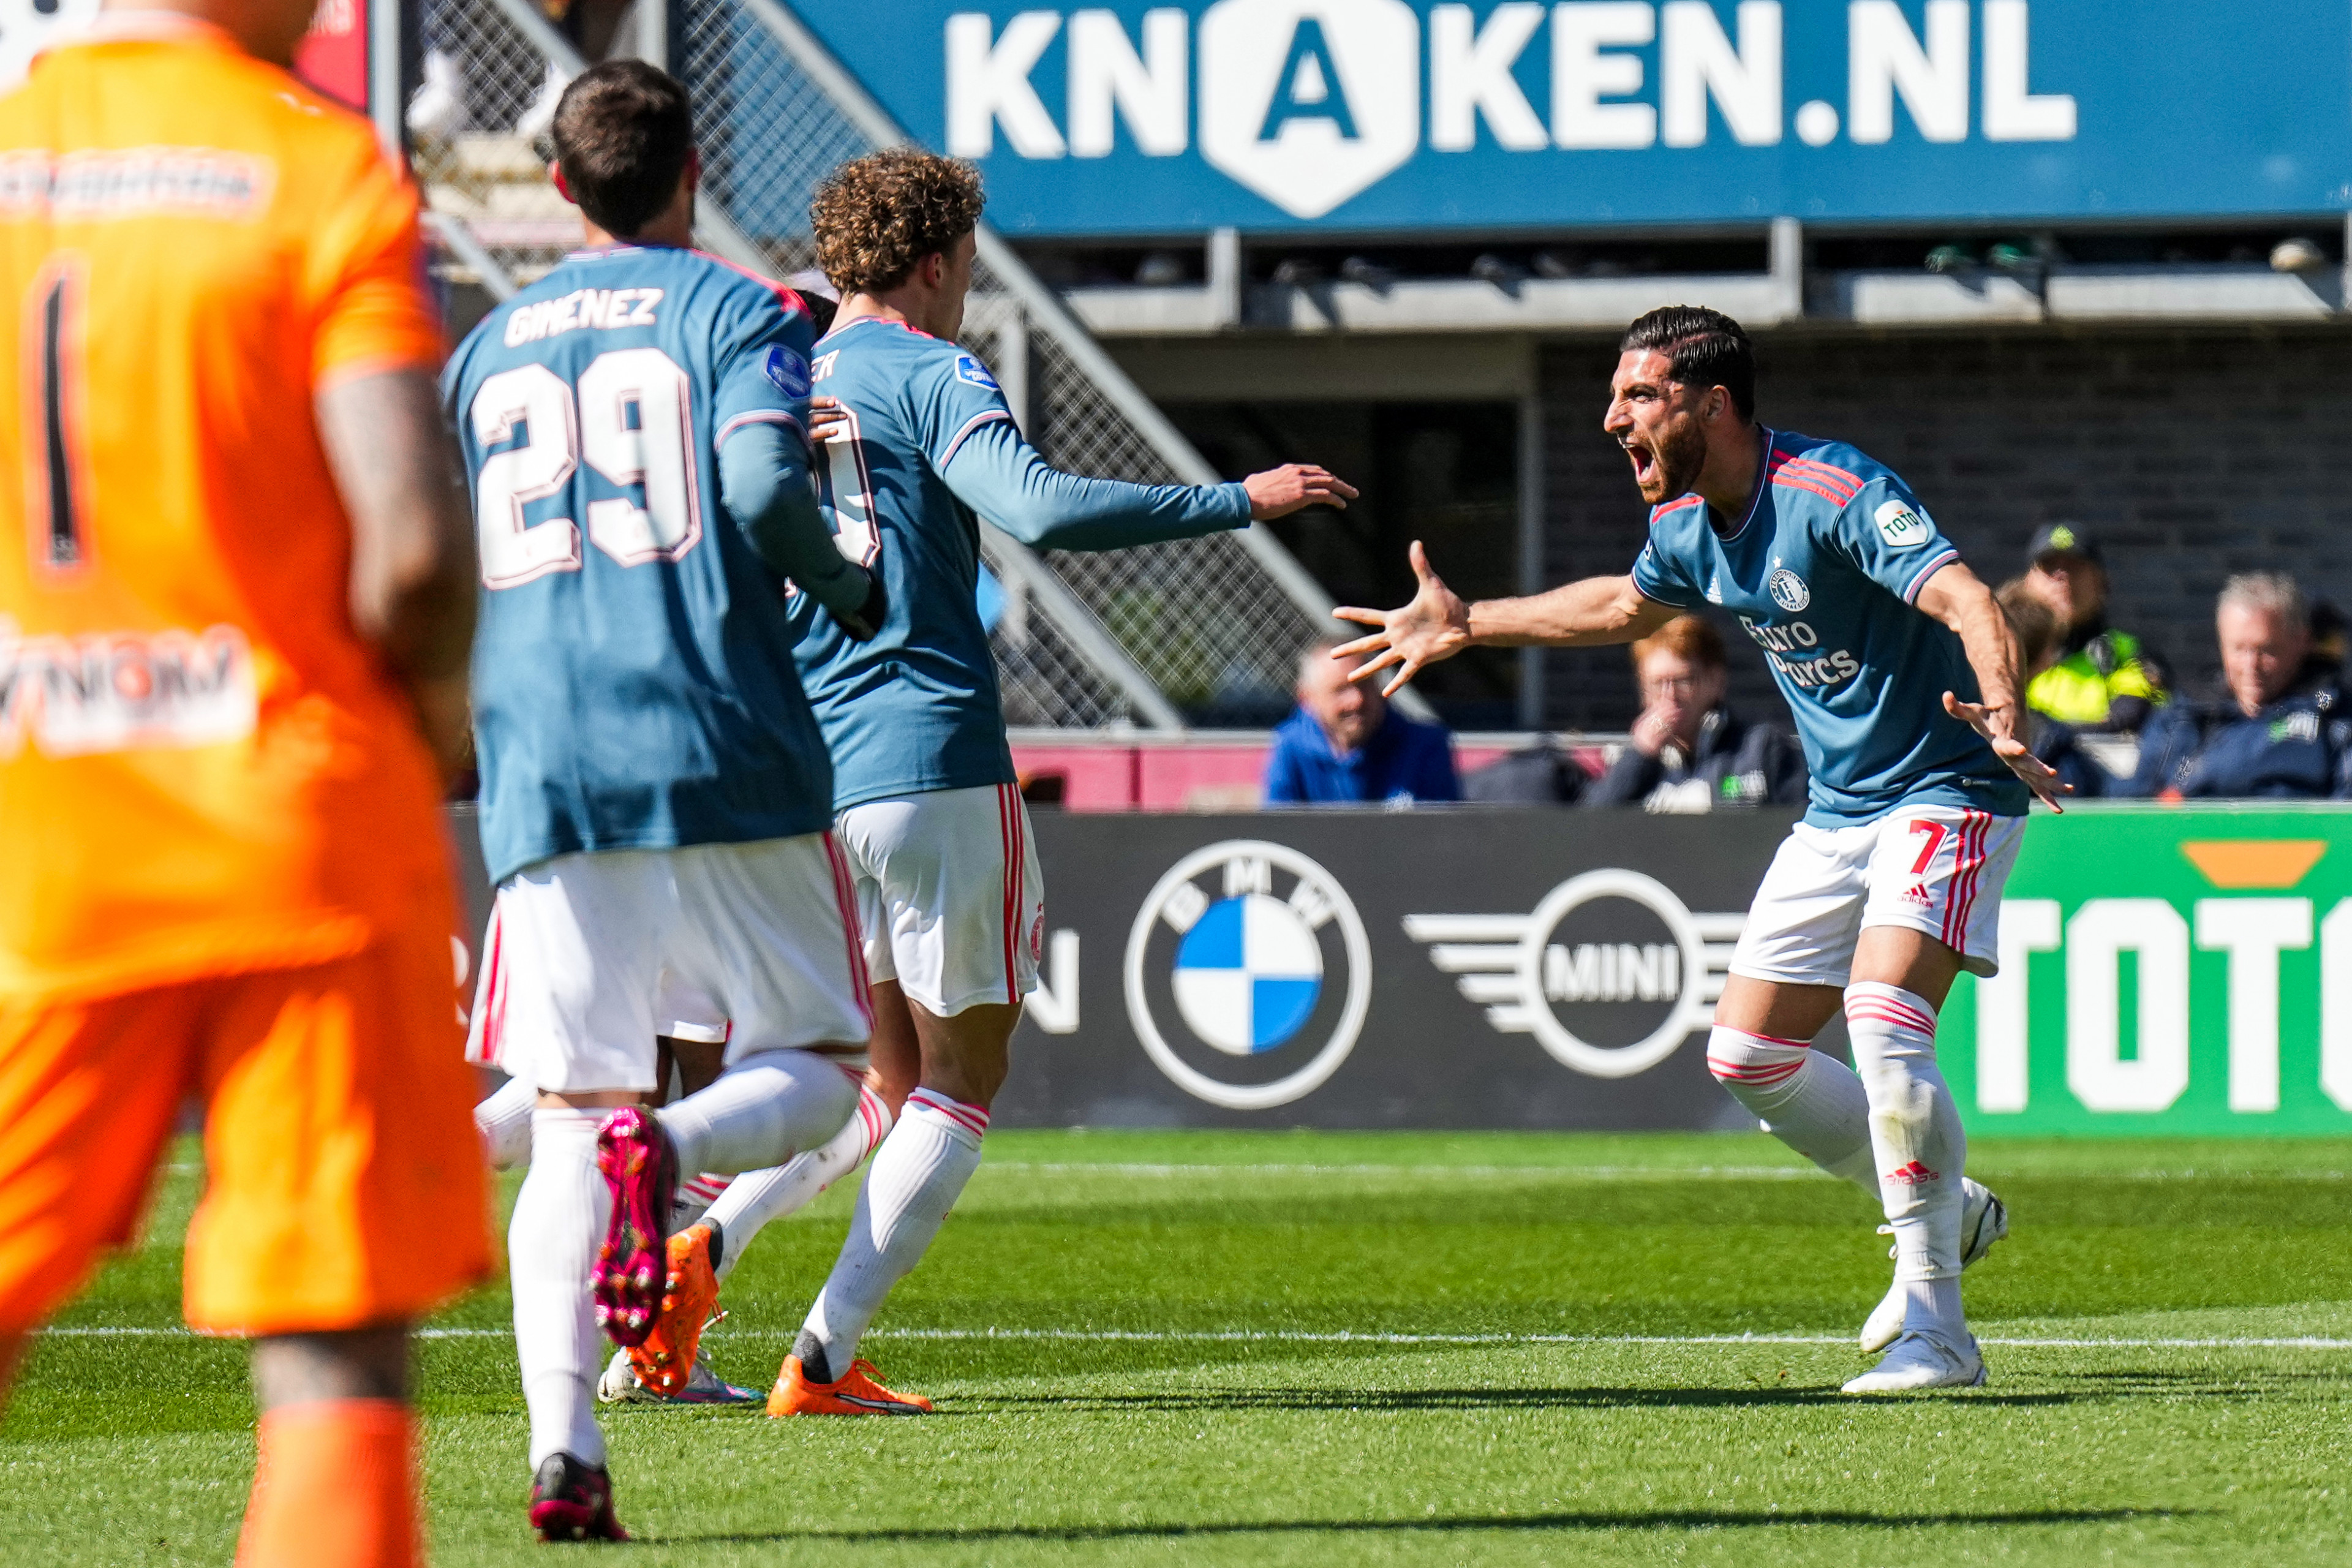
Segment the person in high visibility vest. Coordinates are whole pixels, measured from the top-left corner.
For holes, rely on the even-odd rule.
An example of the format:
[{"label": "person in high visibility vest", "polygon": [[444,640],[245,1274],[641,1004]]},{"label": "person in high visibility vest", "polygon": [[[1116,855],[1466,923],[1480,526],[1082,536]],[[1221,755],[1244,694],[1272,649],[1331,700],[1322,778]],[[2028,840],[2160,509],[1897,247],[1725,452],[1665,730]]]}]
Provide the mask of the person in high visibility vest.
[{"label": "person in high visibility vest", "polygon": [[2099,543],[2082,523],[2056,522],[2039,528],[2029,543],[2026,584],[2049,607],[2063,629],[2058,658],[2028,683],[2025,695],[2030,709],[2074,727],[2139,731],[2152,711],[2169,700],[2164,669],[2140,638],[2110,626],[2105,616],[2108,581]]}]

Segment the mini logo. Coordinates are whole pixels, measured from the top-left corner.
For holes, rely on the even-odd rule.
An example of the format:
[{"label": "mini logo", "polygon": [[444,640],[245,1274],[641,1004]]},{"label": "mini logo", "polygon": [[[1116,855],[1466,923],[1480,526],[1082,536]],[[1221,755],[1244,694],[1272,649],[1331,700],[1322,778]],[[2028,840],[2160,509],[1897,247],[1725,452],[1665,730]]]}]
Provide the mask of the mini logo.
[{"label": "mini logo", "polygon": [[767,352],[762,363],[763,375],[788,398],[798,399],[809,396],[812,382],[809,364],[798,353],[783,346],[772,346]]},{"label": "mini logo", "polygon": [[1783,567],[1771,572],[1766,586],[1773,601],[1783,609],[1792,614],[1803,611],[1811,605],[1810,588],[1802,578],[1792,570]]},{"label": "mini logo", "polygon": [[[1531,914],[1408,914],[1402,927],[1412,940],[1429,944],[1432,962],[1443,972],[1461,975],[1456,987],[1466,1000],[1485,1005],[1488,1025],[1499,1033],[1532,1033],[1549,1054],[1570,1068],[1595,1078],[1620,1079],[1641,1074],[1665,1059],[1691,1034],[1712,1023],[1714,1002],[1746,917],[1738,913],[1696,914],[1656,879],[1618,868],[1584,872],[1552,889]],[[1580,1026],[1618,1022],[1622,1032],[1649,1031],[1623,1044],[1598,1044],[1571,1029],[1559,1014],[1564,1004],[1577,1008]],[[1664,942],[1622,940],[1626,928],[1664,926]],[[1625,1031],[1622,1014],[1640,1018]],[[1620,912],[1612,916],[1606,903],[1620,902]]]},{"label": "mini logo", "polygon": [[1001,391],[1000,385],[991,373],[978,359],[969,354],[960,354],[957,359],[955,372],[956,379],[990,391]]},{"label": "mini logo", "polygon": [[1318,863],[1287,847],[1261,841],[1226,841],[1194,850],[1159,880],[1137,914],[1126,952],[1125,988],[1130,1020],[1150,1058],[1170,1079],[1200,1100],[1232,1110],[1264,1110],[1295,1101],[1326,1082],[1352,1050],[1369,1008],[1371,971],[1368,935],[1347,892]]},{"label": "mini logo", "polygon": [[1881,504],[1874,515],[1876,526],[1888,547],[1895,549],[1908,549],[1926,543],[1930,534],[1929,525],[1921,515],[1904,501],[1896,500]]},{"label": "mini logo", "polygon": [[1918,1185],[1941,1180],[1938,1173],[1915,1160],[1895,1170],[1885,1173],[1885,1179],[1906,1185]]}]

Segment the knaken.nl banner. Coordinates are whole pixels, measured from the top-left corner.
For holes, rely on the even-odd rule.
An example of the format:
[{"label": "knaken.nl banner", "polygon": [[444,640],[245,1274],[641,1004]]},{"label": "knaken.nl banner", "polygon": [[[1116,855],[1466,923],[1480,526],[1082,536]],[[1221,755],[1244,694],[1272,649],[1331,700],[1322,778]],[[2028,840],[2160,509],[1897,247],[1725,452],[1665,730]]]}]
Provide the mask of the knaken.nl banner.
[{"label": "knaken.nl banner", "polygon": [[[2339,212],[2352,204],[2352,7],[2333,0],[1118,0],[1101,5],[1035,0],[866,0],[861,4],[794,4],[796,13],[909,133],[929,147],[978,161],[989,180],[992,222],[1012,235],[1175,235],[1205,229],[1374,231],[1799,220],[2083,219]],[[791,130],[749,94],[727,106],[740,158]]]}]

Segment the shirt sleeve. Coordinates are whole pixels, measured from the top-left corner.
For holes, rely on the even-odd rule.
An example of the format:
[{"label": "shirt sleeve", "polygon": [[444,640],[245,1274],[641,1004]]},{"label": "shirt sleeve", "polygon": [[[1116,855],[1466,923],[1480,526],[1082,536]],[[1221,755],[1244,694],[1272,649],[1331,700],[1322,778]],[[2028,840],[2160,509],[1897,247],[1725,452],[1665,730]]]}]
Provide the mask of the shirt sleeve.
[{"label": "shirt sleeve", "polygon": [[1631,575],[1639,592],[1654,602],[1683,607],[1696,607],[1706,603],[1702,593],[1685,573],[1667,531],[1654,523],[1649,537],[1634,562]]},{"label": "shirt sleeve", "polygon": [[1277,731],[1267,758],[1264,784],[1264,798],[1267,804],[1301,804],[1307,799],[1300,778],[1295,752],[1286,735]]},{"label": "shirt sleeve", "polygon": [[1003,417],[976,416],[959,432],[939,470],[950,489],[977,513],[1023,542],[1043,549],[1102,551],[1189,538],[1245,527],[1250,521],[1248,492],[1238,483],[1207,486],[1150,486],[1076,477],[1053,469],[1025,440],[1005,414]]},{"label": "shirt sleeve", "polygon": [[1906,603],[1915,603],[1920,590],[1937,571],[1958,559],[1958,551],[1942,535],[1924,508],[1897,479],[1883,475],[1868,479],[1837,513],[1830,547],[1871,579]]},{"label": "shirt sleeve", "polygon": [[307,294],[314,302],[311,355],[312,385],[320,388],[352,376],[389,369],[438,367],[446,349],[438,311],[427,280],[418,226],[419,202],[415,185],[369,140],[353,150],[349,164],[321,183],[337,193],[304,237]]},{"label": "shirt sleeve", "polygon": [[804,310],[787,306],[779,295],[758,297],[744,289],[730,297],[731,313],[720,324],[714,347],[713,447],[723,448],[730,437],[749,425],[762,424],[789,428],[805,448],[811,393],[809,352],[814,341],[814,325]]}]

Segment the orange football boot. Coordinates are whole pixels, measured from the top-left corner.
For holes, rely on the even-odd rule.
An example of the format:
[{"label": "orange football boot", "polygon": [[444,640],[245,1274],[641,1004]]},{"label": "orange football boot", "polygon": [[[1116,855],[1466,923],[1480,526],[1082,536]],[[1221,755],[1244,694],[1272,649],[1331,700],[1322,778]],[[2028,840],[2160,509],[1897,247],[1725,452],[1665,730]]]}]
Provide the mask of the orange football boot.
[{"label": "orange football boot", "polygon": [[932,1412],[932,1403],[923,1396],[896,1393],[880,1384],[874,1363],[862,1358],[855,1360],[846,1374],[833,1384],[818,1384],[806,1377],[798,1356],[788,1354],[766,1405],[770,1417],[811,1415],[912,1415]]},{"label": "orange football boot", "polygon": [[639,1382],[659,1394],[674,1397],[679,1394],[692,1377],[702,1334],[717,1303],[719,1287],[710,1256],[711,1228],[706,1224],[698,1224],[667,1238],[667,1273],[659,1310],[643,1342],[626,1352]]}]

